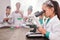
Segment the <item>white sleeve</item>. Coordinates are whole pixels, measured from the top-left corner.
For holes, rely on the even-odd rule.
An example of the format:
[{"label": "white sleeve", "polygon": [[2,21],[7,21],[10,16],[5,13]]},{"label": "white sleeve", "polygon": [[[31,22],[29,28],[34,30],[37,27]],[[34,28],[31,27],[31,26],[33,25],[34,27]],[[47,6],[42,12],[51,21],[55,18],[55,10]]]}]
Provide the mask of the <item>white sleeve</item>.
[{"label": "white sleeve", "polygon": [[60,40],[60,24],[58,25],[57,25],[53,28],[53,32],[50,32],[49,39],[52,40]]},{"label": "white sleeve", "polygon": [[9,20],[8,21],[9,23],[13,23],[14,17],[13,13],[9,15]]}]

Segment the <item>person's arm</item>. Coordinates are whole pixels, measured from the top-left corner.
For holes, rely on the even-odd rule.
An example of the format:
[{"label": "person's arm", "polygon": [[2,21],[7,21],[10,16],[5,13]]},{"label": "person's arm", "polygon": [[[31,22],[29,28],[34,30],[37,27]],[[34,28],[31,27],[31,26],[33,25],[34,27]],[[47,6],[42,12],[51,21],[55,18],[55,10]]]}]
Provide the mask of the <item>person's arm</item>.
[{"label": "person's arm", "polygon": [[13,18],[9,18],[8,23],[12,24],[13,22]]},{"label": "person's arm", "polygon": [[6,22],[8,19],[5,14],[4,15],[0,15],[0,23]]},{"label": "person's arm", "polygon": [[29,18],[28,17],[24,17],[24,21],[27,22],[25,21]]},{"label": "person's arm", "polygon": [[60,24],[56,25],[55,25],[53,29],[53,32],[50,32],[49,37],[50,40],[60,40]]},{"label": "person's arm", "polygon": [[10,24],[13,23],[14,19],[14,12],[12,12],[9,16],[8,24],[9,22]]},{"label": "person's arm", "polygon": [[38,27],[38,31],[45,35],[46,38],[49,38],[50,32],[46,31],[45,29],[40,27],[39,29]]},{"label": "person's arm", "polygon": [[21,15],[23,19],[23,12],[22,11],[19,12]]},{"label": "person's arm", "polygon": [[60,40],[60,33],[59,35],[60,31],[60,24],[58,25],[56,25],[53,29],[52,31],[54,32],[49,32],[45,30],[45,29],[40,27],[39,29],[38,27],[38,31],[45,35],[45,37],[50,39],[51,40]]}]

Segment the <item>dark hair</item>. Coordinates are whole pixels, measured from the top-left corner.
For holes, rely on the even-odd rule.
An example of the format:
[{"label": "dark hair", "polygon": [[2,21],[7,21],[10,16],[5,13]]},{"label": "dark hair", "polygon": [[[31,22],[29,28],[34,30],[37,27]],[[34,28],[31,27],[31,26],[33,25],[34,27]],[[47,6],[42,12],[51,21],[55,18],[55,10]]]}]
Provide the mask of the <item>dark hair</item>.
[{"label": "dark hair", "polygon": [[58,17],[60,21],[60,15],[59,11],[60,11],[58,2],[56,1],[51,1],[54,6],[54,11],[57,16],[58,16]]},{"label": "dark hair", "polygon": [[60,11],[59,5],[57,1],[49,0],[53,5],[53,6],[49,4],[46,5],[49,7],[54,7],[54,11],[57,16],[58,16],[58,17],[60,21],[60,15],[59,11]]},{"label": "dark hair", "polygon": [[29,6],[28,9],[29,10],[33,11],[33,6]]},{"label": "dark hair", "polygon": [[9,6],[7,6],[6,9],[11,9],[11,7]]}]

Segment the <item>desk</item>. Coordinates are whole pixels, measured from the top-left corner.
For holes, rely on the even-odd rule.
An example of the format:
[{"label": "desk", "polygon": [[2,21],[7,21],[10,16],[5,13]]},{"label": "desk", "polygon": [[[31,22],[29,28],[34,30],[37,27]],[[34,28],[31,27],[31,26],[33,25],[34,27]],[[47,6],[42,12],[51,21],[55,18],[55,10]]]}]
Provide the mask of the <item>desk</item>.
[{"label": "desk", "polygon": [[[30,29],[26,28],[22,28],[16,29],[15,27],[12,31],[10,28],[3,28],[1,29],[0,30],[0,40],[35,40],[37,38],[34,39],[28,38],[27,39],[25,34],[28,32],[29,32]],[[39,38],[39,40],[40,40],[40,39]]]},{"label": "desk", "polygon": [[4,28],[0,29],[0,40],[26,40],[26,36],[24,35],[30,30],[26,28],[22,28],[16,29],[16,28],[12,30],[11,28]]}]

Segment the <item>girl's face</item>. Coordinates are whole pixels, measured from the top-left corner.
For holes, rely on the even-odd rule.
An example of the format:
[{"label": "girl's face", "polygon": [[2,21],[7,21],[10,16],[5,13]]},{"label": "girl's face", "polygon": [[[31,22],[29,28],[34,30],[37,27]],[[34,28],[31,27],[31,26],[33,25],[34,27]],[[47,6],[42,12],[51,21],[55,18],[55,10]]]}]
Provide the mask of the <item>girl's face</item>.
[{"label": "girl's face", "polygon": [[7,8],[6,10],[6,14],[10,14],[11,11],[12,10]]},{"label": "girl's face", "polygon": [[16,6],[17,9],[21,8],[20,7],[20,3],[17,3]]},{"label": "girl's face", "polygon": [[45,16],[50,17],[52,14],[53,16],[54,9],[52,6],[51,8],[46,5],[44,5],[43,4],[42,9],[45,10]]},{"label": "girl's face", "polygon": [[31,14],[33,12],[30,10],[28,10],[28,14]]}]

